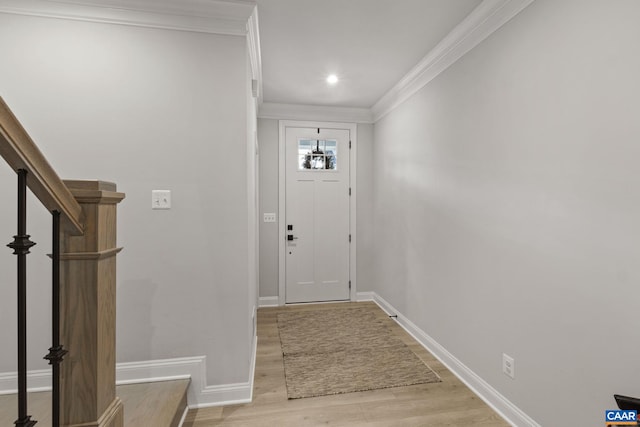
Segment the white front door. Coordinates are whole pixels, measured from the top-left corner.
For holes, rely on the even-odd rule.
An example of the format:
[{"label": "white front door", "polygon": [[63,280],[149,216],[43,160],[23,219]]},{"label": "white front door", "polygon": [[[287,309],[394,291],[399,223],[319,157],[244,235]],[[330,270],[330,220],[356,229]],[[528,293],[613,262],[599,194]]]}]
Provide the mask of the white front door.
[{"label": "white front door", "polygon": [[286,206],[285,223],[286,303],[346,300],[350,299],[349,273],[350,269],[350,197],[349,180],[350,150],[349,146],[350,130],[287,127],[285,139]]}]

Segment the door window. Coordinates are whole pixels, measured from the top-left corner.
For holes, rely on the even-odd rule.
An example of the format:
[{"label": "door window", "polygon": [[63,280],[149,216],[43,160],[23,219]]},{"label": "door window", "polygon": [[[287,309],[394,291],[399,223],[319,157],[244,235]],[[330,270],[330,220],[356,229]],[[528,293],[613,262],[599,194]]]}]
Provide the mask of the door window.
[{"label": "door window", "polygon": [[337,140],[320,140],[300,139],[298,142],[298,170],[315,170],[320,171],[333,170],[337,170]]}]

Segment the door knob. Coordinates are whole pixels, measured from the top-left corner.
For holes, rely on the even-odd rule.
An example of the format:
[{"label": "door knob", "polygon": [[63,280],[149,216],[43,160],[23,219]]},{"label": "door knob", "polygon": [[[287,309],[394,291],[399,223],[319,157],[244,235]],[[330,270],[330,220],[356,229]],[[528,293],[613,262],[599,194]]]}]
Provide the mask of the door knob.
[{"label": "door knob", "polygon": [[290,241],[297,240],[298,238],[299,237],[294,237],[294,236],[290,234],[288,235],[287,236],[287,240]]}]

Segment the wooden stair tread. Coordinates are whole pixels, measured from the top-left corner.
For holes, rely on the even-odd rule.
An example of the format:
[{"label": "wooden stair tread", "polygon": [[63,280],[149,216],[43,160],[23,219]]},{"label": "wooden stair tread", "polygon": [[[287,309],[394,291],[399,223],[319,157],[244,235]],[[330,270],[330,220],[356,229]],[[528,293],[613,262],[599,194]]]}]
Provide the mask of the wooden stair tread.
[{"label": "wooden stair tread", "polygon": [[[116,386],[116,395],[122,399],[124,406],[124,427],[177,427],[187,405],[187,391],[190,379],[123,385]],[[28,412],[37,422],[37,427],[51,427],[51,392],[39,392],[37,393],[29,393]],[[17,394],[10,395],[0,395],[0,426],[12,426],[17,416]]]},{"label": "wooden stair tread", "polygon": [[158,426],[177,427],[186,407],[186,393],[190,380],[176,380],[151,383],[132,384],[118,387],[118,396],[122,399],[125,406],[124,413],[124,427],[145,426]]}]

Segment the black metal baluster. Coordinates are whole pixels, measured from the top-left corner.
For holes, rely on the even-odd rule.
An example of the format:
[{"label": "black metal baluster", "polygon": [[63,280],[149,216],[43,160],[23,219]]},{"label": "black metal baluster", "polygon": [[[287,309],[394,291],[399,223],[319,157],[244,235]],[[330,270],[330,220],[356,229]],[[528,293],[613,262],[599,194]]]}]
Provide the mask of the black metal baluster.
[{"label": "black metal baluster", "polygon": [[52,367],[52,427],[59,427],[60,423],[60,378],[59,365],[63,360],[64,355],[68,352],[60,344],[60,212],[54,210],[52,213],[53,222],[52,229],[53,229],[52,246],[52,346],[49,350],[49,354],[44,357]]},{"label": "black metal baluster", "polygon": [[30,248],[36,244],[29,240],[30,236],[26,234],[26,207],[27,171],[21,169],[17,171],[18,175],[18,231],[13,242],[7,245],[14,250],[14,254],[17,255],[18,316],[18,418],[15,422],[16,427],[30,427],[35,425],[37,421],[31,420],[31,416],[27,415],[27,317],[26,284],[26,255],[30,253]]}]

